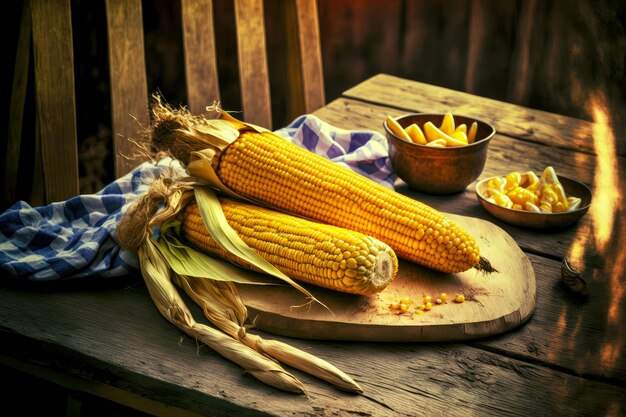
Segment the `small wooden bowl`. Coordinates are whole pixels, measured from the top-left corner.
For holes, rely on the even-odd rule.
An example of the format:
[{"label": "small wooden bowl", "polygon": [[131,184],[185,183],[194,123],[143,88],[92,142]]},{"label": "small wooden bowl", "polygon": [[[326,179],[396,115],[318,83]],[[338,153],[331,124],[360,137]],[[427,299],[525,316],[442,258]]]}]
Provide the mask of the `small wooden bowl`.
[{"label": "small wooden bowl", "polygon": [[[453,114],[456,124],[464,123],[469,128],[474,121],[478,126],[475,143],[463,146],[438,148],[408,142],[395,135],[383,121],[383,125],[389,146],[389,155],[392,167],[399,177],[407,183],[413,189],[433,194],[450,194],[462,191],[481,174],[486,161],[489,143],[495,134],[495,127],[479,119]],[[439,126],[444,118],[444,113],[414,113],[401,116],[395,120],[404,128],[414,123],[422,126],[429,121]]]},{"label": "small wooden bowl", "polygon": [[492,203],[486,200],[487,196],[486,190],[488,181],[495,177],[486,178],[478,182],[475,189],[478,200],[484,209],[493,216],[507,223],[517,226],[527,228],[542,229],[562,227],[567,226],[575,222],[583,216],[588,210],[590,206],[592,194],[590,189],[584,184],[571,178],[559,175],[558,177],[564,189],[567,196],[572,196],[581,198],[581,203],[579,208],[570,212],[552,213],[538,213],[505,208]]}]

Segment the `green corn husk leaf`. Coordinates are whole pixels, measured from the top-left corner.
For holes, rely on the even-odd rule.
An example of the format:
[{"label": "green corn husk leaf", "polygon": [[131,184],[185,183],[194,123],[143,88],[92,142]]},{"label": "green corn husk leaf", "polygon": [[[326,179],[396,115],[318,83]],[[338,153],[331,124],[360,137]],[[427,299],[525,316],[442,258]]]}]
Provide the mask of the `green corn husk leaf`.
[{"label": "green corn husk leaf", "polygon": [[168,263],[175,272],[180,275],[234,282],[245,284],[274,285],[279,284],[273,278],[244,269],[225,261],[208,255],[182,242],[178,239],[180,226],[180,221],[173,219],[164,224],[156,244]]},{"label": "green corn husk leaf", "polygon": [[201,186],[195,186],[194,189],[196,200],[204,225],[213,239],[225,250],[237,256],[270,275],[275,277],[288,283],[304,294],[312,301],[318,302],[323,306],[327,308],[306,289],[283,273],[273,265],[255,252],[241,239],[235,230],[230,227],[224,214],[217,196],[209,187]]}]

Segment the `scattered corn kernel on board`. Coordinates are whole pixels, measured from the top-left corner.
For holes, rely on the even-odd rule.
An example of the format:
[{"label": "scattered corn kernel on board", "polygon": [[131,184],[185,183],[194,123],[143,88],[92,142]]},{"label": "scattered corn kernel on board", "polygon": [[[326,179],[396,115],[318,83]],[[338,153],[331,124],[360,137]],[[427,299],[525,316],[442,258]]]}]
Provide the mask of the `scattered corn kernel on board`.
[{"label": "scattered corn kernel on board", "polygon": [[[302,304],[306,301],[299,292],[289,287],[241,285],[239,291],[257,328],[274,334],[302,338],[336,340],[406,342],[467,340],[502,333],[517,327],[529,318],[535,307],[536,282],[533,268],[529,260],[516,243],[504,230],[486,220],[446,214],[476,238],[481,250],[481,256],[486,257],[497,271],[488,273],[472,269],[466,272],[445,274],[400,259],[398,276],[383,292],[369,296],[352,295],[310,286],[306,287],[333,312],[319,305],[291,308]],[[408,297],[412,302],[405,313],[390,308],[391,303]],[[430,311],[418,312],[425,295],[431,295],[433,302]],[[447,294],[447,300],[439,304],[434,303],[441,293]],[[464,294],[465,301],[461,303],[453,302],[456,294]]]}]

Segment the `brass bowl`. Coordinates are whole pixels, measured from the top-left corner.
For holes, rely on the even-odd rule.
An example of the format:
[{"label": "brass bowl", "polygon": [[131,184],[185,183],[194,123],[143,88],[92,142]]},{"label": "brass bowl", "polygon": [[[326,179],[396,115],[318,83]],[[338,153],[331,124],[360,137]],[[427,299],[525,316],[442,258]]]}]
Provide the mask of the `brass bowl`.
[{"label": "brass bowl", "polygon": [[[477,119],[453,114],[456,126],[465,123],[468,129],[475,120],[478,126],[475,142],[465,146],[437,148],[408,142],[395,135],[387,126],[387,122],[383,124],[389,147],[389,154],[392,167],[399,177],[403,180],[412,188],[416,190],[434,194],[448,194],[462,191],[482,173],[486,160],[489,143],[495,133],[495,128],[486,122]],[[404,129],[415,122],[421,128],[428,120],[440,127],[444,114],[415,113],[401,116],[395,119]]]},{"label": "brass bowl", "polygon": [[559,175],[558,177],[564,189],[567,196],[572,196],[581,198],[581,203],[579,208],[570,212],[552,213],[538,213],[505,208],[492,203],[486,200],[487,195],[486,192],[488,181],[495,177],[486,178],[478,182],[475,189],[478,200],[484,209],[493,216],[505,222],[519,227],[539,229],[554,228],[567,226],[575,222],[583,216],[588,210],[590,206],[592,194],[590,189],[584,184],[571,178]]}]

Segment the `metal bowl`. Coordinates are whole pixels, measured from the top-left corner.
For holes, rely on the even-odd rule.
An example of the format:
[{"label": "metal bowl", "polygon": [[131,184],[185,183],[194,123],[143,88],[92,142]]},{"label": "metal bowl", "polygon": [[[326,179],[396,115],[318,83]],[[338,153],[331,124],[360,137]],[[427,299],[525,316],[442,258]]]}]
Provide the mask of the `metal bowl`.
[{"label": "metal bowl", "polygon": [[[495,133],[495,127],[481,120],[460,115],[453,115],[456,125],[464,123],[469,127],[476,120],[478,127],[475,142],[465,146],[437,148],[408,142],[393,134],[384,121],[383,125],[389,146],[389,154],[392,167],[399,177],[403,180],[412,188],[416,190],[434,194],[448,194],[462,191],[482,173],[487,155],[488,145]],[[401,116],[395,119],[404,129],[414,123],[421,127],[429,120],[437,126],[441,125],[444,114],[415,113]]]},{"label": "metal bowl", "polygon": [[478,182],[476,186],[476,194],[479,201],[484,209],[493,216],[505,222],[519,227],[541,229],[562,227],[567,226],[575,222],[583,216],[590,208],[592,192],[585,184],[571,178],[559,175],[558,177],[567,195],[581,198],[581,204],[579,208],[570,212],[552,213],[538,213],[521,210],[509,209],[494,204],[486,200],[487,195],[486,192],[488,181],[495,177],[486,178]]}]

